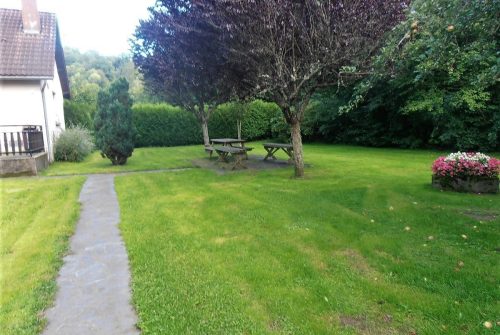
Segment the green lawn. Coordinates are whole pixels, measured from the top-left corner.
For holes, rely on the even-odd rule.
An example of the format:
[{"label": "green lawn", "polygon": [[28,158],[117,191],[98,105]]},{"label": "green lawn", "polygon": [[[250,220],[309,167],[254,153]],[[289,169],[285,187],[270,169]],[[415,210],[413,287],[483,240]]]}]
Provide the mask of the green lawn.
[{"label": "green lawn", "polygon": [[68,238],[72,235],[79,212],[78,196],[84,180],[82,176],[60,179],[45,179],[25,178],[0,180],[0,328],[2,334],[37,334],[43,329],[44,323],[41,312],[51,304],[56,288],[55,278],[62,263],[62,258],[68,246]]},{"label": "green lawn", "polygon": [[94,152],[82,162],[78,163],[64,162],[56,162],[42,173],[48,176],[78,174],[111,173],[131,171],[151,170],[192,167],[191,161],[197,158],[206,157],[202,146],[197,146],[172,147],[166,148],[138,148],[134,150],[133,154],[124,166],[113,166],[110,160],[102,157],[98,151]]},{"label": "green lawn", "polygon": [[[488,330],[481,325],[487,320],[496,323],[499,314],[498,265],[499,218],[500,210],[500,196],[461,194],[438,191],[430,187],[430,164],[439,155],[435,152],[360,148],[343,146],[306,145],[305,160],[312,165],[301,180],[291,179],[292,169],[261,171],[248,171],[218,175],[211,171],[201,169],[173,172],[120,176],[115,179],[121,208],[121,227],[130,258],[133,281],[133,299],[137,309],[143,334],[414,334],[495,334],[499,327]],[[179,148],[188,156],[193,155],[190,148]]]}]

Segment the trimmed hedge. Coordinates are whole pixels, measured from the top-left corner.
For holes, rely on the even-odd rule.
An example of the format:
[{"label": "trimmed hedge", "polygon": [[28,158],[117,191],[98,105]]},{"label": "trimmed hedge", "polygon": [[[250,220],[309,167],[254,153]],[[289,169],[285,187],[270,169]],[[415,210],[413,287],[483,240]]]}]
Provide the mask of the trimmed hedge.
[{"label": "trimmed hedge", "polygon": [[249,140],[268,138],[271,136],[271,120],[277,115],[281,115],[281,111],[277,104],[265,102],[261,100],[255,100],[246,105],[246,111],[241,111],[244,107],[238,103],[227,103],[219,106],[211,117],[209,123],[209,132],[211,137],[216,138],[222,138],[226,137],[237,138],[237,126],[238,114],[242,114],[242,138]]},{"label": "trimmed hedge", "polygon": [[[174,146],[194,144],[199,144],[203,142],[202,137],[201,126],[193,115],[177,107],[164,103],[160,104],[138,104],[133,106],[133,120],[137,133],[135,141],[136,147],[155,146]],[[276,104],[256,100],[248,104],[242,120],[242,137],[248,140],[253,140],[271,137],[271,121],[282,113]],[[241,105],[237,103],[227,103],[218,107],[214,112],[209,121],[209,133],[211,138],[237,137],[237,123],[238,115],[242,109]]]},{"label": "trimmed hedge", "polygon": [[248,112],[245,116],[242,123],[242,136],[247,139],[252,140],[272,137],[271,125],[273,118],[280,117],[284,117],[278,105],[260,100],[255,100],[248,104]]},{"label": "trimmed hedge", "polygon": [[175,146],[202,143],[202,138],[201,127],[193,115],[177,107],[176,107],[164,103],[160,104],[137,104],[132,107],[133,113],[133,121],[136,131],[136,136],[135,141],[136,147],[159,146]]},{"label": "trimmed hedge", "polygon": [[66,127],[72,127],[79,126],[85,128],[89,130],[93,130],[93,120],[95,112],[95,108],[87,104],[83,103],[76,102],[69,100],[64,99],[64,109],[65,123]]}]

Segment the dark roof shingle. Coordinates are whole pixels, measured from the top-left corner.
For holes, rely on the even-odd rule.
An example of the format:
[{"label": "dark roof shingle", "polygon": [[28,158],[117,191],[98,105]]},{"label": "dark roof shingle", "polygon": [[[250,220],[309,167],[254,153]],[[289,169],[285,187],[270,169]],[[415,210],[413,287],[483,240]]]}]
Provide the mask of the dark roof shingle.
[{"label": "dark roof shingle", "polygon": [[67,74],[63,50],[58,29],[56,17],[54,13],[39,12],[40,18],[41,32],[38,34],[28,34],[23,32],[22,13],[20,10],[0,8],[0,79],[53,79],[54,75],[54,62],[56,62],[57,69],[63,94],[65,98],[70,98],[69,80]]},{"label": "dark roof shingle", "polygon": [[55,14],[52,13],[40,12],[40,18],[41,30],[40,34],[28,34],[23,32],[22,13],[20,10],[10,9],[0,9],[0,78],[18,77],[43,78],[53,78],[56,47],[57,24]]}]

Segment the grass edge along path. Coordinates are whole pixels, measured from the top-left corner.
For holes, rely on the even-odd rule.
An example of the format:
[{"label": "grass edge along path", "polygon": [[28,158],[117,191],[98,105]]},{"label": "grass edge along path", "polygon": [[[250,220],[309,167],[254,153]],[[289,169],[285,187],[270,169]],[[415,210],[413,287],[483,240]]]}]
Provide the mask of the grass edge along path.
[{"label": "grass edge along path", "polygon": [[42,176],[52,176],[96,174],[147,171],[171,169],[184,168],[193,168],[192,160],[198,158],[206,157],[203,147],[199,146],[171,147],[162,147],[136,148],[131,156],[125,165],[117,166],[113,166],[109,159],[101,157],[100,153],[97,151],[92,152],[83,162],[55,162],[42,172]]},{"label": "grass edge along path", "polygon": [[114,188],[114,175],[90,175],[84,184],[80,194],[82,208],[75,233],[71,240],[70,249],[71,257],[65,257],[63,266],[57,281],[59,290],[53,307],[47,310],[45,314],[48,319],[48,325],[43,334],[91,334],[97,332],[101,334],[120,334],[127,335],[138,334],[136,327],[137,318],[130,303],[131,293],[129,288],[130,276],[127,254],[118,227],[120,216],[118,202]]},{"label": "grass edge along path", "polygon": [[69,238],[73,233],[79,214],[80,207],[78,197],[85,177],[69,177],[61,179],[30,178],[0,179],[0,201],[1,205],[0,224],[0,328],[5,335],[39,334],[46,322],[41,312],[53,303],[56,290],[56,278],[69,244]]}]

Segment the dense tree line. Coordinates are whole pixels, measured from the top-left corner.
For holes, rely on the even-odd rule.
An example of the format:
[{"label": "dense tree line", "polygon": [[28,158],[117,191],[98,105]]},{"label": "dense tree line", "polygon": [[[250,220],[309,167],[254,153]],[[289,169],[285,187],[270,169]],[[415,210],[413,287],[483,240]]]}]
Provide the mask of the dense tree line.
[{"label": "dense tree line", "polygon": [[75,102],[86,103],[90,105],[95,105],[97,101],[97,94],[100,89],[109,87],[110,83],[120,78],[124,78],[130,83],[130,93],[135,100],[145,100],[144,86],[140,75],[129,56],[125,55],[117,56],[105,56],[93,51],[83,53],[74,48],[65,48],[65,57],[67,69],[71,87],[72,99]]},{"label": "dense tree line", "polygon": [[65,57],[70,84],[71,96],[71,100],[65,101],[65,113],[67,125],[80,125],[89,129],[93,129],[93,120],[97,106],[97,99],[99,91],[108,88],[112,82],[121,78],[125,78],[130,86],[130,93],[133,100],[141,102],[154,101],[155,98],[148,94],[144,87],[142,77],[135,67],[130,57],[126,55],[118,56],[104,56],[92,51],[90,52],[81,52],[76,49],[65,48]]},{"label": "dense tree line", "polygon": [[316,138],[336,142],[376,146],[421,147],[435,147],[456,150],[500,150],[500,85],[498,48],[500,21],[500,1],[488,0],[483,1],[475,0],[414,0],[407,19],[393,31],[375,62],[372,74],[355,85],[330,88],[316,95],[309,107],[308,125]]}]

